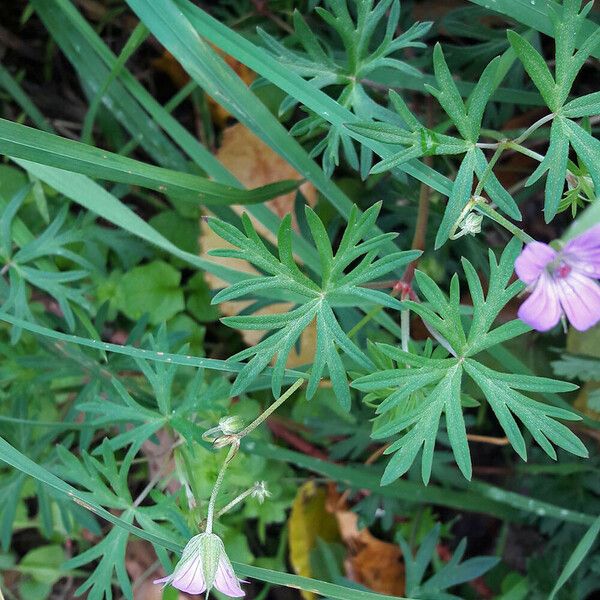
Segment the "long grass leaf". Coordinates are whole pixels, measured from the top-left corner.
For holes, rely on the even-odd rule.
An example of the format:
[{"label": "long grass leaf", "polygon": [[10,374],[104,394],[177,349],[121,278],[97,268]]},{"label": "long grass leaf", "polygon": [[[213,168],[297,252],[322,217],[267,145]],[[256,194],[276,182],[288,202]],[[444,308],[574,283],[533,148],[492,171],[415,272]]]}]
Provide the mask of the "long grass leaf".
[{"label": "long grass leaf", "polygon": [[187,173],[183,173],[144,163],[139,161],[3,119],[0,119],[0,154],[23,159],[111,181],[137,185],[165,193],[173,194],[178,198],[195,204],[220,205],[255,203],[261,202],[288,192],[298,186],[296,181],[280,182],[252,190],[242,190]]}]

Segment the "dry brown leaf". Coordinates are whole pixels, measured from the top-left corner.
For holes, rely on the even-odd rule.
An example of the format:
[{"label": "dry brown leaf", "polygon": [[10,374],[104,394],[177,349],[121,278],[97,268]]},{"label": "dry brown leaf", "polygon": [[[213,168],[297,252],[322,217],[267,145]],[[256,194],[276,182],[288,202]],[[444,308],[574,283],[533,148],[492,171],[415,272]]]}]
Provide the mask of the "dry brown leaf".
[{"label": "dry brown leaf", "polygon": [[[224,130],[222,144],[216,155],[219,159],[246,187],[253,188],[282,180],[301,179],[300,175],[283,159],[242,124],[236,124]],[[316,335],[316,327],[313,322],[305,331],[301,338],[301,349],[299,355],[294,349],[290,354],[287,365],[291,368],[310,362],[313,358]],[[211,249],[232,247],[211,230],[204,220],[201,224],[200,244],[202,255],[206,256]],[[265,204],[276,214],[281,217],[293,210],[295,198],[295,191],[269,201]],[[235,269],[250,273],[257,273],[256,269],[246,261],[228,258],[210,257],[210,259]],[[237,315],[242,309],[250,304],[247,300],[220,303],[221,313],[226,316]],[[311,183],[304,183],[300,188],[311,207],[316,203],[317,193]],[[262,309],[255,314],[271,314],[291,310],[291,303],[280,303]],[[264,331],[243,331],[242,336],[247,345],[255,345],[264,335]],[[214,275],[205,273],[206,281],[212,289],[222,288],[226,283]],[[253,223],[258,232],[266,238],[275,241],[275,237],[262,225],[253,218]],[[245,210],[243,206],[232,206],[239,215]]]},{"label": "dry brown leaf", "polygon": [[398,546],[378,539],[370,533],[368,529],[358,529],[358,514],[348,510],[335,488],[330,485],[328,499],[328,508],[334,515],[338,524],[341,538],[349,551],[345,563],[346,574],[352,580],[382,594],[398,596],[403,596],[405,592],[405,574],[401,551]]},{"label": "dry brown leaf", "polygon": [[[303,177],[280,156],[244,125],[237,123],[223,131],[222,143],[217,153],[217,157],[247,188],[254,188],[284,180],[299,180]],[[293,210],[296,192],[294,191],[266,202],[267,206],[281,218]],[[306,182],[300,188],[310,206],[314,206],[317,199],[317,191],[311,183]],[[259,223],[254,221],[257,232],[275,242],[275,237]],[[244,211],[244,207],[232,207],[240,214]]]}]

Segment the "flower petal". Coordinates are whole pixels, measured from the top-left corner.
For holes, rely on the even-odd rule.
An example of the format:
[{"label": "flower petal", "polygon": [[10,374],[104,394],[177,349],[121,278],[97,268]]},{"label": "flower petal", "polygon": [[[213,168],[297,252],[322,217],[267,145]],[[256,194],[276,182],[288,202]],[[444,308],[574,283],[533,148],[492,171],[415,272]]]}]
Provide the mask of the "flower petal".
[{"label": "flower petal", "polygon": [[600,224],[590,228],[583,233],[577,236],[565,244],[564,250],[569,252],[572,251],[577,252],[581,250],[600,249]]},{"label": "flower petal", "polygon": [[153,583],[155,584],[159,584],[163,583],[165,586],[171,581],[172,577],[172,575],[168,575],[168,576],[158,579],[154,580]]},{"label": "flower petal", "polygon": [[240,581],[235,574],[231,565],[231,564],[225,554],[222,553],[215,578],[215,585],[216,589],[225,594],[232,597],[243,597],[245,594],[240,585]]},{"label": "flower petal", "polygon": [[202,559],[200,555],[190,557],[190,559],[180,566],[178,566],[173,574],[171,585],[180,590],[190,594],[199,594],[204,592],[207,586],[205,580],[202,565]]},{"label": "flower petal", "polygon": [[559,300],[557,287],[551,276],[546,272],[542,272],[537,284],[532,293],[519,308],[518,315],[520,319],[538,331],[546,331],[554,327],[559,321],[562,314],[561,305]]},{"label": "flower petal", "polygon": [[600,321],[600,285],[590,278],[576,271],[572,271],[569,276],[563,279],[557,280],[558,291],[560,302],[570,322],[574,328],[580,331],[585,331]]},{"label": "flower petal", "polygon": [[535,241],[527,244],[515,262],[515,272],[520,279],[529,285],[533,284],[545,270],[546,266],[556,258],[557,252],[548,245],[543,243]]},{"label": "flower petal", "polygon": [[580,273],[589,277],[600,278],[600,224],[589,229],[566,244],[563,250],[563,254],[571,267]]}]

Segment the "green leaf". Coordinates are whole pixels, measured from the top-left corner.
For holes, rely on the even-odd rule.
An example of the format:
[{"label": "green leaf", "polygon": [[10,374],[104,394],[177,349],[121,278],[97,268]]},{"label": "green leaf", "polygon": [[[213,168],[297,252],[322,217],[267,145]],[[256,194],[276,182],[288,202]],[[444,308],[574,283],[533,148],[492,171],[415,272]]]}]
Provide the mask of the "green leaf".
[{"label": "green leaf", "polygon": [[435,241],[435,249],[439,249],[448,239],[452,232],[453,228],[460,216],[462,211],[470,199],[473,191],[473,180],[476,163],[477,149],[474,148],[466,153],[460,166],[454,182],[447,203],[443,218],[437,233]]},{"label": "green leaf", "polygon": [[162,261],[155,261],[146,265],[136,267],[123,275],[117,286],[116,302],[118,307],[126,316],[135,321],[139,320],[144,314],[148,314],[151,323],[156,325],[166,321],[184,309],[184,296],[180,287],[181,273],[169,264]]},{"label": "green leaf", "polygon": [[[373,2],[354,1],[356,17],[351,16],[347,0],[343,0],[330,4],[331,11],[318,7],[316,13],[342,38],[343,52],[336,52],[327,47],[327,52],[297,10],[294,14],[295,37],[302,45],[305,51],[290,49],[259,28],[259,33],[278,63],[306,80],[309,87],[332,94],[339,104],[360,118],[369,118],[375,113],[385,114],[386,110],[373,100],[368,88],[361,83],[374,71],[384,69],[410,75],[421,80],[422,74],[408,63],[390,55],[401,49],[409,47],[424,47],[424,43],[416,41],[428,31],[430,23],[416,23],[403,33],[398,34],[400,7],[398,0],[385,0],[373,6]],[[364,179],[371,168],[372,151],[364,145],[359,158],[347,130],[329,122],[321,113],[310,113],[308,117],[297,123],[291,130],[295,136],[325,130],[324,137],[314,147],[311,157],[323,153],[323,167],[326,174],[331,175],[340,158],[340,147],[351,168],[359,169]],[[280,114],[285,114],[298,104],[298,97],[287,95],[280,107]],[[371,48],[375,31],[383,19],[387,20],[384,37],[375,47]]]},{"label": "green leaf", "polygon": [[[413,597],[442,597],[442,591],[480,577],[495,566],[499,561],[499,557],[475,557],[461,562],[466,549],[466,539],[461,540],[454,552],[452,558],[438,570],[428,579],[423,581],[426,572],[437,552],[438,541],[440,536],[440,525],[436,524],[434,528],[426,535],[415,555],[410,546],[402,536],[398,535],[398,542],[401,548],[404,559],[406,572],[406,593]],[[444,597],[454,598],[454,596],[444,595]]]},{"label": "green leaf", "polygon": [[186,218],[175,211],[170,210],[160,212],[149,220],[149,225],[157,231],[173,244],[185,252],[192,254],[199,254],[199,242],[200,232],[199,219],[195,218]]},{"label": "green leaf", "polygon": [[588,357],[565,354],[557,361],[551,362],[555,375],[572,380],[577,378],[586,381],[600,381],[600,360]]},{"label": "green leaf", "polygon": [[[519,377],[504,376],[468,358],[465,362],[465,369],[481,389],[497,417],[511,444],[524,461],[527,457],[525,442],[512,415],[517,416],[542,448],[551,458],[556,459],[556,453],[549,441],[578,456],[588,457],[587,450],[580,440],[565,426],[555,421],[556,418],[571,420],[579,420],[578,416],[573,413],[531,400],[517,391],[519,387]],[[556,391],[566,389],[559,386],[545,390],[533,380],[530,387],[524,388],[539,391]]]},{"label": "green leaf", "polygon": [[[112,596],[112,588],[113,570],[116,575],[121,591],[127,600],[133,600],[133,591],[125,565],[126,551],[129,534],[126,530],[115,526],[101,541],[86,551],[71,559],[63,567],[70,569],[78,568],[93,561],[99,560],[93,571],[77,589],[74,593],[81,595],[88,591],[88,598],[101,600]],[[127,523],[132,523],[132,513],[126,512],[121,515],[121,520]]]},{"label": "green leaf", "polygon": [[488,368],[473,358],[485,350],[530,329],[516,320],[491,329],[502,308],[524,288],[520,281],[511,282],[515,260],[522,244],[514,238],[505,249],[498,262],[491,249],[489,253],[490,273],[487,295],[483,290],[477,271],[467,259],[462,260],[474,310],[470,323],[462,315],[458,276],[452,278],[449,299],[431,278],[416,270],[415,278],[424,301],[420,303],[409,301],[403,303],[423,319],[432,335],[453,357],[445,359],[405,352],[386,344],[378,344],[379,351],[396,362],[396,366],[355,379],[351,386],[365,392],[376,392],[382,400],[376,411],[382,416],[376,420],[372,436],[378,439],[400,434],[400,438],[391,444],[386,453],[394,454],[385,471],[382,483],[389,483],[404,474],[410,467],[423,445],[422,479],[428,483],[440,417],[444,412],[449,440],[458,466],[468,480],[471,476],[471,465],[463,416],[462,393],[462,372],[468,374],[480,388],[517,453],[526,460],[525,442],[513,415],[518,417],[540,445],[553,458],[557,457],[551,442],[578,456],[587,456],[587,450],[576,436],[556,419],[579,420],[573,412],[535,401],[520,393],[527,390],[540,393],[573,391],[577,387],[572,384],[518,373],[502,373]]},{"label": "green leaf", "polygon": [[434,70],[437,82],[440,88],[439,90],[430,86],[425,86],[428,90],[438,101],[445,111],[450,117],[463,138],[470,141],[476,141],[477,135],[473,140],[472,136],[474,129],[466,111],[465,105],[453,79],[445,60],[441,45],[437,43],[434,49],[433,56]]},{"label": "green leaf", "polygon": [[34,580],[52,585],[62,577],[63,573],[61,566],[65,558],[65,553],[63,548],[58,545],[41,546],[29,551],[20,561],[19,566],[24,567]]},{"label": "green leaf", "polygon": [[591,135],[580,126],[574,122],[568,119],[564,119],[563,123],[570,142],[577,154],[588,170],[593,181],[595,190],[600,190],[600,172],[597,167],[600,162],[600,141]]},{"label": "green leaf", "polygon": [[295,189],[299,183],[295,181],[281,182],[246,191],[227,185],[220,184],[198,176],[162,168],[151,165],[97,148],[2,119],[0,119],[0,153],[5,155],[112,181],[137,185],[165,193],[172,194],[178,199],[195,204],[217,205],[240,204],[264,201]]},{"label": "green leaf", "polygon": [[482,74],[474,89],[466,102],[467,114],[470,126],[470,141],[476,142],[479,138],[484,112],[490,99],[498,84],[498,80],[497,75],[502,59],[501,57],[496,57],[487,65]]},{"label": "green leaf", "polygon": [[520,221],[522,217],[517,204],[513,198],[502,185],[494,173],[490,168],[484,154],[478,147],[475,151],[476,156],[475,171],[480,181],[483,181],[483,190],[487,192],[491,200],[504,212],[513,219]]},{"label": "green leaf", "polygon": [[587,3],[580,13],[581,0],[565,0],[561,11],[552,5],[548,12],[553,24],[556,51],[555,67],[558,99],[561,106],[565,102],[571,89],[573,83],[583,65],[591,53],[600,44],[600,31],[597,27],[593,34],[582,43],[579,50],[575,53],[576,39],[581,27],[592,7],[592,3]]},{"label": "green leaf", "polygon": [[563,115],[570,118],[578,118],[600,114],[600,92],[594,92],[579,97],[572,100],[565,105],[562,110]]},{"label": "green leaf", "polygon": [[[411,426],[409,431],[387,449],[386,454],[394,454],[387,466],[381,481],[383,485],[389,484],[407,472],[422,447],[422,478],[425,485],[429,482],[431,472],[435,443],[441,415],[446,413],[447,427],[456,462],[466,478],[471,479],[471,463],[461,406],[460,393],[462,368],[456,363],[445,370],[443,378],[430,392],[425,394],[422,403],[413,411],[395,420],[393,419],[375,432],[374,437],[378,439],[385,438]],[[369,382],[368,376],[356,381],[353,385],[359,386],[363,382]],[[414,375],[418,377],[423,374],[417,370]]]},{"label": "green leaf", "polygon": [[[505,15],[511,19],[552,37],[556,34],[550,15],[553,9],[559,9],[559,4],[551,0],[535,0],[532,4],[531,0],[496,0],[492,3],[488,0],[469,0],[473,3]],[[584,19],[581,28],[576,37],[576,46],[581,47],[598,29],[597,24],[590,19]],[[600,47],[592,53],[596,58],[600,58]]]},{"label": "green leaf", "polygon": [[553,121],[550,134],[550,144],[543,160],[527,181],[527,185],[534,184],[547,170],[548,174],[545,190],[544,214],[545,220],[548,224],[557,213],[564,189],[567,169],[569,150],[569,140],[566,127],[568,121],[557,115]]},{"label": "green leaf", "polygon": [[507,30],[507,35],[512,47],[523,64],[527,72],[542,95],[548,106],[555,113],[560,107],[557,98],[556,84],[552,75],[544,59],[530,43],[519,34],[511,30]]},{"label": "green leaf", "polygon": [[186,300],[186,307],[192,316],[202,323],[216,321],[219,316],[218,308],[211,305],[212,298],[211,291],[204,278],[204,274],[199,272],[194,275],[187,283],[186,290],[188,292]]},{"label": "green leaf", "polygon": [[334,253],[324,227],[310,207],[305,207],[306,219],[320,259],[320,282],[313,281],[300,270],[294,259],[291,236],[291,218],[289,214],[282,222],[278,234],[278,258],[271,253],[259,237],[247,215],[243,217],[244,233],[229,224],[213,219],[208,222],[213,230],[235,248],[214,251],[210,254],[247,260],[266,274],[227,287],[214,297],[213,304],[259,294],[281,301],[292,301],[296,306],[288,312],[262,315],[240,315],[221,319],[225,324],[241,329],[268,330],[273,332],[258,344],[234,355],[230,360],[251,359],[237,377],[232,390],[232,394],[240,394],[276,356],[272,385],[273,394],[279,397],[287,357],[305,329],[315,319],[317,330],[316,348],[307,391],[307,398],[313,397],[327,365],[330,378],[338,399],[345,408],[350,408],[350,397],[345,366],[337,352],[342,352],[356,364],[365,367],[373,366],[371,361],[348,336],[339,324],[334,309],[349,306],[359,306],[367,312],[374,305],[399,309],[401,305],[396,299],[379,291],[362,287],[363,284],[381,277],[393,270],[405,265],[419,255],[418,251],[398,252],[376,259],[384,245],[396,234],[383,234],[369,239],[365,238],[375,225],[381,204],[377,203],[359,216],[358,210],[353,209],[338,248]]},{"label": "green leaf", "polygon": [[600,517],[598,517],[581,539],[562,571],[547,600],[553,600],[559,591],[580,565],[593,546],[600,531]]}]

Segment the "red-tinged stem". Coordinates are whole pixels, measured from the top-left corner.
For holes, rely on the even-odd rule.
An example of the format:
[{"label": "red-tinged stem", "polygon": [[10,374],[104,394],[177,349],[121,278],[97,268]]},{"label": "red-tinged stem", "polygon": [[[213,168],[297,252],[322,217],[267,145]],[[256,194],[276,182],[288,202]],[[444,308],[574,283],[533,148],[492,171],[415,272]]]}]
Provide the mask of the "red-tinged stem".
[{"label": "red-tinged stem", "polygon": [[323,460],[328,460],[329,458],[327,454],[288,429],[279,419],[272,418],[266,423],[275,437],[281,439],[295,449],[309,456]]}]

